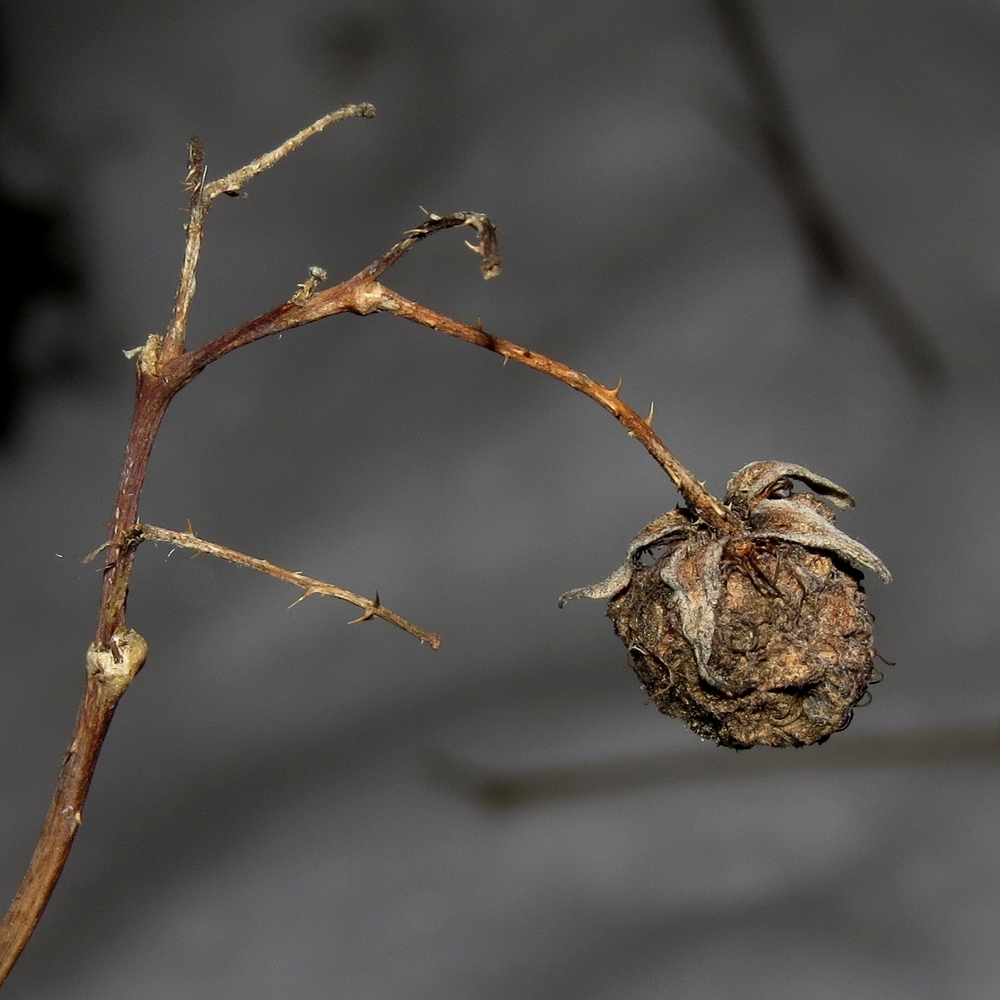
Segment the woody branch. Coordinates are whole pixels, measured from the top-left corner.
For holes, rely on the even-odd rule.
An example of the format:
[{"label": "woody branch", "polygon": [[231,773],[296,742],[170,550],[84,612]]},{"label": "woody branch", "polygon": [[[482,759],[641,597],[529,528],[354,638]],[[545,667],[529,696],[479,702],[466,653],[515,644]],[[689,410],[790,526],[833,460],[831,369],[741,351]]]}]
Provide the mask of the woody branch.
[{"label": "woody branch", "polygon": [[470,227],[479,238],[468,246],[480,256],[484,278],[492,278],[501,272],[495,229],[485,215],[467,211],[444,216],[428,213],[426,221],[357,275],[327,290],[317,290],[325,272],[315,267],[286,302],[192,350],[185,349],[185,337],[208,210],[219,195],[238,195],[246,183],[333,122],[352,117],[373,117],[371,104],[348,105],[320,119],[272,151],[220,179],[207,184],[201,143],[192,140],[186,185],[190,198],[183,267],[171,318],[164,336],[153,335],[131,355],[136,357],[136,400],[109,528],[102,594],[95,637],[89,651],[87,682],[73,734],[44,826],[24,879],[0,927],[0,984],[5,979],[30,937],[54,889],[75,837],[103,740],[121,697],[146,660],[146,642],[126,624],[127,595],[136,552],[143,539],[163,541],[216,555],[298,585],[306,596],[320,592],[353,602],[364,610],[360,620],[382,617],[437,648],[438,637],[407,622],[380,604],[339,588],[187,534],[140,524],[139,501],[156,436],[172,398],[208,365],[242,346],[346,311],[360,315],[389,312],[489,350],[551,376],[588,396],[613,415],[650,453],[672,479],[691,511],[718,532],[732,531],[732,515],[671,453],[652,429],[652,413],[645,419],[619,398],[620,385],[611,389],[566,365],[406,299],[379,282],[383,274],[427,236],[454,227]]}]

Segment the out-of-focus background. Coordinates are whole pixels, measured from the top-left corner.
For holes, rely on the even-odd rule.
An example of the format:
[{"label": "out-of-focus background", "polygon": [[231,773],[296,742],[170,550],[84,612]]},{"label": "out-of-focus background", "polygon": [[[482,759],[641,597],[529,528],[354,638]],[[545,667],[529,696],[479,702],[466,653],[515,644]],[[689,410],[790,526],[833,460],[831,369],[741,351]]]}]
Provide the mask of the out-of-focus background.
[{"label": "out-of-focus background", "polygon": [[80,560],[102,542],[132,404],[132,367],[121,354],[165,327],[181,261],[187,137],[203,138],[211,176],[228,172],[342,102],[373,101],[378,118],[339,124],[211,213],[190,334],[196,344],[286,299],[316,264],[338,281],[363,267],[430,211],[484,210],[500,225],[505,274],[486,284],[458,233],[435,236],[386,277],[398,291],[614,383],[639,411],[655,401],[657,430],[716,492],[743,463],[768,457],[798,462],[846,486],[859,501],[839,522],[889,563],[895,583],[868,583],[886,678],[849,729],[819,748],[734,753],[703,742],[647,704],[598,603],[555,607],[559,593],[606,576],[638,529],[676,500],[651,458],[593,403],[545,377],[390,317],[340,317],[248,348],[214,366],[177,398],[158,443],[142,508],[145,520],[206,537],[370,595],[445,638],[437,653],[379,621],[347,627],[355,609],[315,598],[288,610],[294,590],[210,559],[144,546],[132,589],[130,620],[152,646],[148,664],[118,710],[68,871],[4,995],[14,999],[417,997],[429,1000],[719,998],[994,998],[1000,989],[997,725],[997,464],[1000,280],[1000,8],[983,0],[650,0],[566,5],[425,0],[7,3],[2,6],[0,191],[5,222],[0,670],[0,886],[12,895],[34,843],[71,728],[96,612],[101,567]]}]

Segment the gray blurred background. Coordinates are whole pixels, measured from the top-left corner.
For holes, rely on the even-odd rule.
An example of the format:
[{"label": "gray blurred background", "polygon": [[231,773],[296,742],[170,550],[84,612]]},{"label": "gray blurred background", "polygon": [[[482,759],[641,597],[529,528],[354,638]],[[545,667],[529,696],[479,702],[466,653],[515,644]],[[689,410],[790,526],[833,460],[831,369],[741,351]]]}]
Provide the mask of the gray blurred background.
[{"label": "gray blurred background", "polygon": [[656,463],[598,406],[548,378],[390,317],[340,317],[246,348],[210,369],[175,400],[156,448],[142,508],[145,520],[200,535],[369,595],[444,637],[438,653],[380,621],[347,627],[356,610],[318,597],[286,610],[296,593],[281,583],[161,546],[140,551],[129,620],[151,643],[149,662],[117,712],[67,874],[5,992],[5,998],[419,998],[425,1000],[720,998],[994,998],[1000,990],[996,647],[1000,222],[1000,4],[978,0],[660,0],[569,4],[428,0],[5,4],[1,6],[0,174],[8,258],[0,522],[3,532],[0,885],[12,895],[32,849],[71,729],[96,613],[101,569],[79,560],[103,541],[132,403],[132,367],[120,354],[166,326],[181,258],[187,137],[203,138],[211,177],[232,170],[344,101],[373,101],[379,117],[338,125],[211,213],[189,337],[194,345],[286,299],[314,264],[340,281],[380,254],[429,211],[484,210],[500,225],[505,274],[486,284],[457,232],[434,237],[386,277],[396,290],[623,387],[680,457],[717,492],[743,463],[768,457],[798,462],[846,486],[859,502],[839,523],[885,559],[897,581],[868,584],[886,678],[849,729],[819,748],[735,753],[705,743],[648,704],[598,603],[555,607],[559,593],[606,576],[636,531],[677,499]]}]

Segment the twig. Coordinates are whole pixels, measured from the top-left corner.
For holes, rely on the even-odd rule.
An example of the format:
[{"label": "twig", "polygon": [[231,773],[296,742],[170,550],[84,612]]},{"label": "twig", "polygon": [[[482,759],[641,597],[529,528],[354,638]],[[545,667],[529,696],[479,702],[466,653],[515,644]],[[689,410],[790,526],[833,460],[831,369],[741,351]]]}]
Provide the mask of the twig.
[{"label": "twig", "polygon": [[67,751],[43,829],[23,880],[0,926],[0,984],[4,981],[33,933],[60,876],[82,820],[82,812],[99,754],[118,702],[145,660],[147,650],[145,640],[129,630],[114,637],[118,660],[109,650],[99,651],[92,645],[87,654],[88,677],[71,742]]},{"label": "twig", "polygon": [[210,183],[206,183],[202,144],[198,139],[192,139],[189,148],[189,168],[185,185],[190,192],[189,219],[185,228],[187,236],[183,266],[172,317],[159,355],[166,361],[183,353],[189,310],[196,288],[196,274],[203,237],[204,221],[213,200],[222,194],[237,196],[248,181],[273,165],[331,124],[352,117],[373,118],[376,112],[371,104],[363,103],[344,107],[322,117],[271,151],[257,158],[245,166]]},{"label": "twig", "polygon": [[718,530],[727,531],[734,525],[729,511],[680,462],[651,428],[652,410],[646,419],[619,398],[621,383],[611,389],[567,365],[484,331],[482,327],[464,324],[407,299],[376,280],[427,236],[451,227],[470,226],[480,234],[480,244],[468,246],[483,257],[482,270],[485,278],[494,277],[500,266],[495,227],[482,213],[460,212],[444,216],[430,215],[427,223],[407,233],[406,238],[352,278],[330,289],[311,293],[302,303],[287,302],[161,367],[161,372],[176,383],[185,384],[205,366],[245,344],[347,311],[366,316],[374,312],[390,312],[491,351],[549,375],[590,397],[618,419],[633,437],[639,440],[675,483],[686,503],[700,518]]},{"label": "twig", "polygon": [[729,531],[733,524],[731,514],[673,454],[651,428],[652,407],[648,418],[644,418],[619,398],[621,383],[611,389],[567,365],[488,333],[482,329],[458,322],[383,287],[380,292],[378,308],[484,348],[551,376],[592,399],[613,415],[647,450],[673,481],[687,504],[702,520],[721,531]]},{"label": "twig", "polygon": [[282,568],[269,562],[203,539],[190,532],[179,532],[146,524],[136,526],[134,534],[140,539],[167,543],[213,556],[262,573],[300,588],[304,592],[294,604],[314,595],[329,596],[351,603],[365,612],[351,623],[365,621],[378,617],[400,628],[435,649],[440,648],[440,636],[420,628],[390,610],[381,603],[378,595],[372,600],[335,585]]},{"label": "twig", "polygon": [[221,194],[236,195],[248,181],[273,165],[331,124],[352,117],[374,118],[376,113],[374,106],[368,103],[347,105],[322,117],[281,144],[273,150],[258,157],[245,166],[205,186],[204,197],[210,201]]},{"label": "twig", "polygon": [[469,247],[484,258],[481,268],[486,279],[499,272],[500,258],[496,243],[496,229],[482,213],[461,212],[443,216],[431,214],[425,224],[408,232],[406,238],[352,278],[328,290],[313,292],[301,302],[292,300],[158,367],[161,374],[179,388],[206,366],[245,344],[347,311],[362,315],[381,311],[394,313],[417,323],[480,346],[553,377],[592,398],[619,420],[633,437],[639,440],[675,483],[686,503],[700,518],[718,530],[728,531],[733,523],[728,510],[680,462],[651,428],[651,416],[645,419],[619,398],[621,384],[610,389],[567,365],[486,332],[481,327],[464,324],[407,299],[376,280],[427,236],[451,227],[471,226],[480,234],[480,243]]},{"label": "twig", "polygon": [[56,884],[75,836],[101,745],[118,701],[145,660],[146,642],[126,624],[126,602],[136,551],[142,539],[162,541],[212,554],[287,581],[303,590],[302,598],[321,593],[354,603],[364,611],[358,620],[382,617],[437,649],[440,640],[371,600],[188,534],[140,524],[138,506],[155,439],[170,402],[206,365],[253,341],[343,312],[365,315],[387,311],[487,349],[549,375],[592,398],[617,418],[647,449],[675,483],[692,512],[719,532],[730,531],[734,523],[729,512],[673,455],[651,428],[652,410],[646,420],[619,399],[620,384],[611,390],[568,366],[414,303],[383,286],[378,279],[424,238],[444,229],[461,226],[476,230],[479,244],[468,244],[481,258],[484,277],[493,278],[501,269],[495,229],[485,215],[468,211],[442,216],[432,214],[387,253],[347,281],[321,292],[316,289],[325,276],[320,267],[280,306],[217,337],[197,350],[185,350],[186,324],[195,289],[205,216],[213,200],[221,194],[237,195],[245,183],[331,123],[348,117],[372,117],[375,109],[365,104],[348,106],[322,118],[268,154],[216,181],[206,184],[202,148],[196,140],[191,142],[187,182],[190,200],[184,261],[173,313],[164,338],[153,334],[135,354],[137,389],[133,418],[120,474],[105,552],[104,580],[95,638],[88,653],[88,681],[70,746],[37,847],[18,893],[0,925],[0,983],[6,977],[31,935]]},{"label": "twig", "polygon": [[[190,197],[186,244],[180,282],[166,337],[151,335],[136,356],[136,400],[110,522],[102,595],[95,638],[87,654],[88,679],[60,776],[34,853],[21,884],[0,925],[0,984],[4,981],[29,940],[56,885],[82,819],[82,812],[100,750],[118,702],[144,661],[147,643],[124,622],[128,590],[137,544],[138,505],[156,435],[171,399],[212,357],[199,364],[183,351],[187,320],[196,285],[195,276],[202,242],[204,218],[215,196],[238,193],[243,184],[331,123],[349,117],[372,117],[372,105],[351,105],[323,117],[276,149],[213,184],[206,185],[201,143],[193,139],[189,148],[189,167],[186,184]],[[286,303],[283,309],[296,311],[297,305]],[[370,607],[362,617],[378,613]]]},{"label": "twig", "polygon": [[501,272],[501,259],[497,242],[496,229],[485,214],[474,212],[460,212],[443,216],[425,211],[427,222],[408,231],[405,238],[358,275],[358,279],[363,281],[376,280],[423,239],[439,231],[458,226],[466,226],[475,229],[481,241],[475,245],[465,241],[468,247],[483,258],[481,269],[485,280],[496,278]]}]

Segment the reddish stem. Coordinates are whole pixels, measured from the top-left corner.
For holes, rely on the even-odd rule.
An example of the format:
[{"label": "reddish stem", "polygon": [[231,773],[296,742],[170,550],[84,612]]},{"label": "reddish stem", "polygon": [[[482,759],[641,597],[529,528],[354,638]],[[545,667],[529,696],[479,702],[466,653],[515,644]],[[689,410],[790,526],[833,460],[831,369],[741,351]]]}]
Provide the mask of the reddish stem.
[{"label": "reddish stem", "polygon": [[114,635],[125,628],[125,613],[129,580],[137,546],[131,533],[138,520],[138,505],[156,435],[171,400],[181,386],[145,370],[145,362],[141,360],[138,370],[137,396],[133,420],[125,452],[111,520],[111,527],[105,567],[100,611],[94,643],[97,649],[114,649]]},{"label": "reddish stem", "polygon": [[101,747],[123,689],[106,685],[99,676],[93,674],[88,677],[84,696],[78,713],[73,740],[67,751],[50,807],[26,874],[0,926],[0,983],[4,980],[30,938],[44,910],[63,869],[82,819],[82,812]]}]

